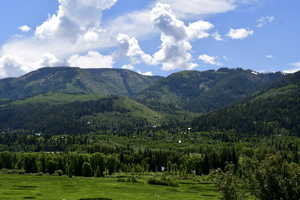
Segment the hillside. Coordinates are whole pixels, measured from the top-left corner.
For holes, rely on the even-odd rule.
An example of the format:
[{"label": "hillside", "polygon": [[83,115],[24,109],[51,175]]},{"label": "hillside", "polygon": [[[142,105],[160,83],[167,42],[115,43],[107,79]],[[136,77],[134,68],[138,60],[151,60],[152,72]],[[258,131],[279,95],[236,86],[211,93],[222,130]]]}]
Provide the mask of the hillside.
[{"label": "hillside", "polygon": [[[48,94],[35,97],[6,104],[0,107],[0,129],[5,130],[10,129],[19,130],[34,131],[51,134],[75,134],[102,131],[116,131],[119,133],[123,133],[127,131],[150,126],[157,125],[161,122],[162,115],[126,97],[99,97],[91,95],[77,95],[55,94]],[[55,97],[56,101],[52,101]]]},{"label": "hillside", "polygon": [[202,116],[193,121],[193,127],[197,130],[205,131],[210,130],[232,130],[240,134],[259,135],[263,135],[276,134],[280,135],[291,134],[299,135],[300,133],[300,72],[288,75],[280,82],[276,84],[270,89],[260,93],[242,103],[233,106],[225,109]]},{"label": "hillside", "polygon": [[250,70],[232,69],[223,68],[216,71],[213,70],[200,72],[198,71],[185,71],[173,74],[166,78],[159,81],[149,88],[146,89],[138,95],[137,99],[144,104],[156,110],[160,110],[172,112],[173,110],[180,109],[196,112],[208,112],[219,109],[238,102],[253,94],[271,86],[271,85],[284,77],[281,73],[273,73],[267,74],[257,73]]},{"label": "hillside", "polygon": [[18,78],[12,78],[0,80],[0,99],[21,99],[38,95],[51,93],[88,94],[95,94],[101,96],[117,95],[118,96],[133,96],[162,78],[157,76],[144,76],[128,70],[116,69],[84,69],[65,67],[58,67],[54,68],[44,68],[30,73]]},{"label": "hillside", "polygon": [[[58,68],[46,68],[30,73],[19,78],[0,80],[0,130],[18,130],[35,131],[52,134],[102,132],[120,132],[128,134],[134,131],[154,126],[169,129],[175,129],[190,122],[200,114],[221,109],[236,103],[273,85],[289,85],[281,73],[261,74],[248,70],[236,69],[221,69],[217,71],[212,70],[203,72],[195,71],[185,71],[173,74],[166,78],[144,76],[127,70],[117,69],[85,69],[62,67]],[[203,129],[202,122],[201,126],[196,123],[195,128]],[[209,127],[210,123],[204,126]]]}]

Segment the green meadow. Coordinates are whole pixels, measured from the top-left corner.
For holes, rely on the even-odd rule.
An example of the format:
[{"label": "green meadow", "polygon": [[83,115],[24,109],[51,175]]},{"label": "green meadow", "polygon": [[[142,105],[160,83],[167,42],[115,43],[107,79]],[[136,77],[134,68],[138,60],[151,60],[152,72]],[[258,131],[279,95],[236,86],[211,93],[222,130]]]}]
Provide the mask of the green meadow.
[{"label": "green meadow", "polygon": [[179,186],[177,187],[153,185],[148,184],[147,181],[150,177],[138,177],[138,183],[122,182],[120,177],[102,178],[89,178],[77,177],[69,178],[65,176],[55,176],[19,175],[0,175],[0,199],[3,200],[65,200],[215,200],[219,199],[219,195],[216,191],[214,185],[209,182],[190,179],[182,179],[178,180]]}]

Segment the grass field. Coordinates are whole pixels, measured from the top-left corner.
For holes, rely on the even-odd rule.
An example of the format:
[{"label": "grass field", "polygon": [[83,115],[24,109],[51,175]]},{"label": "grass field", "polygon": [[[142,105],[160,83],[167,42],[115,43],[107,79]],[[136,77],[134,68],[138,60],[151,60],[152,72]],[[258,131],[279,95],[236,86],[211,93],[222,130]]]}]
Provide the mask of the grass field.
[{"label": "grass field", "polygon": [[0,200],[70,200],[215,200],[219,199],[218,194],[212,184],[203,182],[203,183],[195,182],[191,180],[182,180],[179,187],[160,186],[147,184],[147,178],[140,178],[138,183],[119,182],[117,178],[84,178],[76,177],[70,178],[66,177],[23,175],[0,175]]}]

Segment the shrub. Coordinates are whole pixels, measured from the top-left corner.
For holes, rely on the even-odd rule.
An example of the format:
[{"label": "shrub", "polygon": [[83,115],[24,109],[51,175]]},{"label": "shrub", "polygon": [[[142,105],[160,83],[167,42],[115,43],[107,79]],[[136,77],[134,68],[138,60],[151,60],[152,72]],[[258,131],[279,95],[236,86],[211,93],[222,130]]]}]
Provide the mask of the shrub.
[{"label": "shrub", "polygon": [[116,181],[121,182],[134,183],[138,183],[139,182],[137,178],[138,177],[132,176],[131,176],[127,178],[120,178]]},{"label": "shrub", "polygon": [[92,177],[92,169],[90,163],[86,162],[84,162],[82,168],[82,175],[85,177]]},{"label": "shrub", "polygon": [[151,178],[148,180],[148,184],[157,185],[167,186],[178,187],[179,185],[177,181],[169,177],[163,176],[159,178]]},{"label": "shrub", "polygon": [[56,170],[53,175],[56,176],[62,176],[64,174],[62,170]]}]

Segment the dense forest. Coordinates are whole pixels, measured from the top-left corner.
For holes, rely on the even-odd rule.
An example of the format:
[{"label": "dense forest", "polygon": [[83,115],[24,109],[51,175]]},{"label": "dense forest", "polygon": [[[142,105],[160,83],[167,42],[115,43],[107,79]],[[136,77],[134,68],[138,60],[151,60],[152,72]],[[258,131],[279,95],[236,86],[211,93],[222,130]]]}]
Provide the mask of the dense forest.
[{"label": "dense forest", "polygon": [[[140,173],[159,172],[171,176],[194,176],[209,175],[223,193],[225,199],[242,199],[238,196],[253,195],[264,200],[273,195],[274,199],[299,199],[300,142],[300,138],[285,136],[253,137],[237,137],[231,133],[199,133],[196,138],[192,132],[178,135],[162,132],[158,134],[146,137],[137,135],[129,137],[91,135],[75,136],[66,135],[56,136],[24,135],[15,134],[11,135],[1,135],[0,169],[5,170],[9,173],[36,173],[60,176],[66,175],[71,178],[75,176],[94,177],[110,176],[117,173]],[[281,193],[274,193],[275,187]],[[181,138],[180,143],[177,138]]]}]

